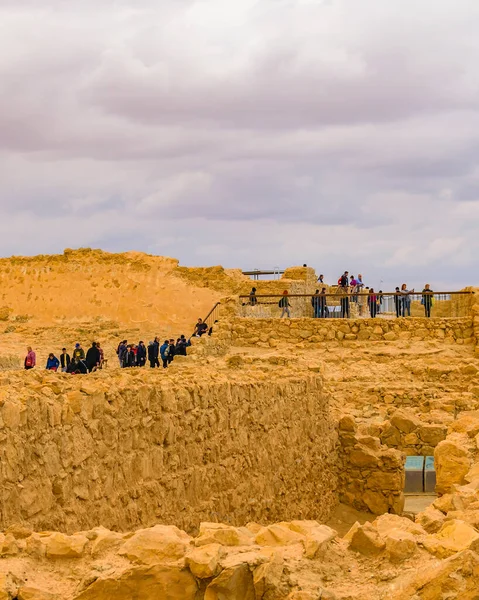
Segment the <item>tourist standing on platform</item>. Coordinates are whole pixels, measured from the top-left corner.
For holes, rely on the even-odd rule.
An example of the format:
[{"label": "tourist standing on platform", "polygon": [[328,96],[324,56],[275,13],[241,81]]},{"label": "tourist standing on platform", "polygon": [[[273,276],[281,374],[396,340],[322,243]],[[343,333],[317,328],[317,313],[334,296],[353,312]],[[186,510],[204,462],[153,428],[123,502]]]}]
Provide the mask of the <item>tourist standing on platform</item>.
[{"label": "tourist standing on platform", "polygon": [[342,294],[341,301],[341,318],[349,318],[350,314],[349,297],[349,274],[346,270],[343,275],[339,278],[339,282],[338,284],[341,289]]},{"label": "tourist standing on platform", "polygon": [[257,304],[256,291],[257,291],[255,287],[253,287],[249,295],[249,303],[251,306],[255,306]]},{"label": "tourist standing on platform", "polygon": [[409,291],[405,283],[401,285],[402,303],[402,316],[405,317],[407,312],[407,316],[411,316],[411,302],[410,293],[414,293],[414,289]]},{"label": "tourist standing on platform", "polygon": [[323,287],[321,291],[321,293],[319,297],[319,314],[320,318],[327,318],[329,315],[329,310],[327,306],[327,299],[326,292],[327,288]]},{"label": "tourist standing on platform", "polygon": [[401,305],[400,288],[396,286],[395,290],[396,294],[394,297],[394,302],[395,306],[396,316],[398,319],[401,315]]},{"label": "tourist standing on platform", "polygon": [[315,318],[320,318],[320,314],[319,303],[320,305],[319,289],[317,289],[311,299],[311,302],[313,310],[313,317]]},{"label": "tourist standing on platform", "polygon": [[371,318],[375,318],[377,313],[377,303],[378,299],[375,293],[374,292],[374,288],[370,288],[368,297],[367,299]]},{"label": "tourist standing on platform", "polygon": [[430,284],[426,284],[423,290],[421,304],[423,304],[425,311],[425,317],[430,318],[431,316],[431,309],[433,305],[433,292],[430,288]]},{"label": "tourist standing on platform", "polygon": [[27,349],[27,354],[25,358],[24,365],[25,370],[29,370],[35,367],[36,363],[36,355],[34,351],[33,352],[32,347],[28,346]]},{"label": "tourist standing on platform", "polygon": [[289,319],[291,316],[289,299],[288,298],[288,291],[284,289],[283,295],[278,304],[278,305],[282,310],[281,314],[281,318],[286,314]]}]

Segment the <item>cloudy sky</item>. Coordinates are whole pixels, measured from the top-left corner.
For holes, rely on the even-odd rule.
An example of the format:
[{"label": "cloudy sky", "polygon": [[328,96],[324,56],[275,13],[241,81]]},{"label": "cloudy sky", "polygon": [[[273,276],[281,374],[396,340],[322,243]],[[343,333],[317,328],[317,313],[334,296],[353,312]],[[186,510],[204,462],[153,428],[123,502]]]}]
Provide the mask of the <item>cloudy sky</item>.
[{"label": "cloudy sky", "polygon": [[306,262],[334,281],[342,270],[363,271],[365,282],[385,289],[404,281],[419,288],[427,279],[435,289],[479,283],[479,1],[473,0],[118,0],[0,0],[0,255],[62,252],[65,247],[91,246],[111,251],[138,250],[179,258],[182,264],[254,268],[269,268]]}]

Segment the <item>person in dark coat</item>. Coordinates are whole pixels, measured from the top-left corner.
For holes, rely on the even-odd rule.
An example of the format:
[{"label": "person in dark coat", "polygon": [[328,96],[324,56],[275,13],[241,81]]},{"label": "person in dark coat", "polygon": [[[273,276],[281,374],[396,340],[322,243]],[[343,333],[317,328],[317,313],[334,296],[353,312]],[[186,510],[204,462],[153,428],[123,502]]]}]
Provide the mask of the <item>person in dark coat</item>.
[{"label": "person in dark coat", "polygon": [[153,341],[150,341],[148,345],[147,351],[148,359],[151,368],[155,368],[155,360],[154,356],[155,350],[155,346]]},{"label": "person in dark coat", "polygon": [[167,357],[168,363],[169,365],[173,360],[176,353],[175,342],[175,340],[174,339],[170,339],[169,342],[168,349],[168,353]]},{"label": "person in dark coat", "polygon": [[140,341],[137,347],[136,362],[137,366],[140,367],[144,367],[146,362],[147,352],[146,346],[145,345],[143,341]]},{"label": "person in dark coat", "polygon": [[433,304],[433,292],[430,288],[430,284],[426,284],[422,292],[422,296],[421,303],[424,307],[425,311],[425,317],[430,319],[431,315],[431,311]]},{"label": "person in dark coat", "polygon": [[127,348],[126,355],[125,355],[123,367],[126,368],[130,368],[135,366],[136,364],[136,358],[132,345],[128,345]]},{"label": "person in dark coat", "polygon": [[80,358],[74,358],[70,363],[70,364],[67,369],[67,373],[74,374],[87,374],[88,370],[84,361],[79,359]]},{"label": "person in dark coat", "polygon": [[101,360],[101,356],[97,346],[96,342],[93,342],[91,347],[88,350],[86,356],[85,363],[89,372],[95,371],[100,364]]},{"label": "person in dark coat", "polygon": [[62,352],[60,355],[60,360],[61,370],[62,372],[66,372],[71,361],[70,355],[67,353],[66,348],[62,348]]},{"label": "person in dark coat", "polygon": [[394,302],[395,306],[396,316],[398,319],[401,315],[401,305],[400,288],[396,286],[395,290],[396,294],[394,297]]},{"label": "person in dark coat", "polygon": [[155,337],[153,344],[154,350],[153,348],[154,367],[160,367],[159,361],[160,351],[160,345],[159,338]]}]

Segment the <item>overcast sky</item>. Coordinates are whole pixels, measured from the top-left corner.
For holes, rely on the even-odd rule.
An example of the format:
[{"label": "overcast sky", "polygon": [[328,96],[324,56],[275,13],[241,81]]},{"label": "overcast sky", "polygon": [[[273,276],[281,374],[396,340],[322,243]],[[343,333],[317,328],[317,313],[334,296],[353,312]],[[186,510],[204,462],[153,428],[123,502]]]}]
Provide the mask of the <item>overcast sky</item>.
[{"label": "overcast sky", "polygon": [[185,265],[220,265],[250,269],[308,263],[334,281],[342,271],[362,272],[367,283],[385,288],[404,282],[417,287],[429,281],[434,289],[479,283],[479,0],[34,0],[0,0],[0,255],[56,253],[67,247],[91,246],[111,251],[137,250],[176,257]]}]

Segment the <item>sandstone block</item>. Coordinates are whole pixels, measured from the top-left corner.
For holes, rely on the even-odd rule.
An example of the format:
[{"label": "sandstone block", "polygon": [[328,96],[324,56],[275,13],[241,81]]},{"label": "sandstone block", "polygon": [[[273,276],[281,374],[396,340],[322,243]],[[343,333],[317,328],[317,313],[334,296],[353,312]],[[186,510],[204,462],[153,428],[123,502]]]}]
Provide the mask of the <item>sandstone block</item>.
[{"label": "sandstone block", "polygon": [[288,526],[281,524],[274,524],[263,528],[255,535],[255,543],[260,546],[283,546],[298,543],[302,543],[305,539],[305,535],[292,530]]},{"label": "sandstone block", "polygon": [[446,439],[437,445],[434,453],[436,473],[436,489],[437,493],[442,494],[449,492],[454,484],[460,484],[464,483],[466,475],[470,468],[470,460],[468,456],[468,452],[456,442]]},{"label": "sandstone block", "polygon": [[103,553],[118,548],[123,542],[123,535],[117,532],[110,531],[103,528],[99,528],[95,532],[95,537],[92,542],[91,547],[91,552],[93,557],[97,557]]},{"label": "sandstone block", "polygon": [[411,557],[416,552],[417,546],[416,540],[412,534],[406,531],[399,529],[392,529],[385,535],[386,551],[391,561],[396,562],[401,562]]},{"label": "sandstone block", "polygon": [[473,600],[477,593],[477,577],[479,573],[479,556],[474,552],[466,550],[439,563],[427,564],[410,575],[406,574],[398,580],[395,590],[388,595],[389,600],[437,600],[441,599],[460,600]]},{"label": "sandstone block", "polygon": [[275,556],[271,561],[261,565],[254,570],[253,579],[256,598],[277,598],[284,597],[287,592],[288,587],[286,583],[282,581],[283,569],[284,571],[283,561],[279,556]]},{"label": "sandstone block", "polygon": [[59,600],[60,597],[56,594],[50,592],[39,588],[35,586],[24,586],[19,589],[17,598],[20,600]]},{"label": "sandstone block", "polygon": [[412,521],[406,517],[392,514],[383,514],[373,521],[373,526],[377,529],[381,536],[387,535],[389,531],[395,530],[404,531],[412,534],[413,535],[424,535],[426,532],[422,526]]},{"label": "sandstone block", "polygon": [[155,565],[150,567],[142,566],[127,570],[109,577],[98,579],[87,588],[74,598],[74,600],[131,600],[135,598],[143,600],[195,600],[198,586],[192,574],[188,571],[176,567],[160,565]]},{"label": "sandstone block", "polygon": [[364,525],[357,527],[351,536],[350,549],[367,556],[379,555],[385,548],[385,543],[380,536],[378,532],[371,524],[367,522]]},{"label": "sandstone block", "polygon": [[253,545],[254,541],[254,535],[244,529],[239,528],[218,523],[213,523],[205,522],[200,524],[199,536],[195,540],[194,542],[196,546],[200,546],[208,544],[217,543],[226,546],[244,546]]},{"label": "sandstone block", "polygon": [[328,547],[329,542],[333,540],[337,536],[337,532],[333,529],[323,524],[320,524],[316,521],[293,521],[287,525],[290,529],[304,535],[306,539],[302,541],[305,549],[305,556],[308,558],[315,558],[324,554]]},{"label": "sandstone block", "polygon": [[393,415],[390,421],[392,426],[396,427],[400,432],[405,433],[410,433],[419,427],[420,423],[419,419],[401,410],[397,410]]},{"label": "sandstone block", "polygon": [[382,492],[378,491],[366,490],[362,495],[362,501],[364,502],[371,513],[379,515],[387,511],[389,507],[389,503],[388,499]]},{"label": "sandstone block", "polygon": [[352,450],[350,454],[349,459],[352,465],[360,467],[364,467],[369,466],[371,467],[379,465],[379,460],[377,454],[372,450],[366,446],[356,445]]},{"label": "sandstone block", "polygon": [[471,548],[475,550],[479,537],[479,533],[472,527],[462,521],[456,520],[446,521],[437,534],[432,534],[425,537],[422,542],[423,546],[431,553],[440,558],[445,558],[455,553]]},{"label": "sandstone block", "polygon": [[417,514],[415,519],[418,524],[422,526],[427,533],[436,533],[441,528],[444,523],[445,519],[445,515],[439,510],[435,508],[431,505],[422,512]]},{"label": "sandstone block", "polygon": [[186,558],[186,563],[193,574],[200,579],[213,577],[218,574],[219,568],[220,551],[222,547],[220,544],[209,544],[192,549],[188,554]]},{"label": "sandstone block", "polygon": [[86,536],[79,534],[69,536],[57,532],[52,534],[45,539],[45,551],[47,558],[77,558],[81,557],[88,542],[88,538]]},{"label": "sandstone block", "polygon": [[432,446],[436,446],[437,444],[445,439],[447,434],[447,430],[446,426],[441,425],[427,424],[422,424],[417,431],[418,436],[423,442]]},{"label": "sandstone block", "polygon": [[221,572],[219,576],[214,579],[208,586],[205,593],[204,600],[256,600],[256,595],[254,585],[253,576],[247,565],[242,565],[238,567],[226,569]]},{"label": "sandstone block", "polygon": [[118,552],[119,555],[124,555],[132,561],[147,565],[151,565],[161,563],[166,564],[178,561],[184,558],[192,540],[186,533],[173,526],[157,525],[151,528],[138,531],[121,546]]},{"label": "sandstone block", "polygon": [[395,332],[391,331],[386,333],[385,333],[383,337],[385,341],[395,341],[397,338],[397,336]]},{"label": "sandstone block", "polygon": [[355,432],[356,430],[356,423],[354,419],[351,415],[344,415],[340,418],[339,423],[339,430],[342,431]]}]

